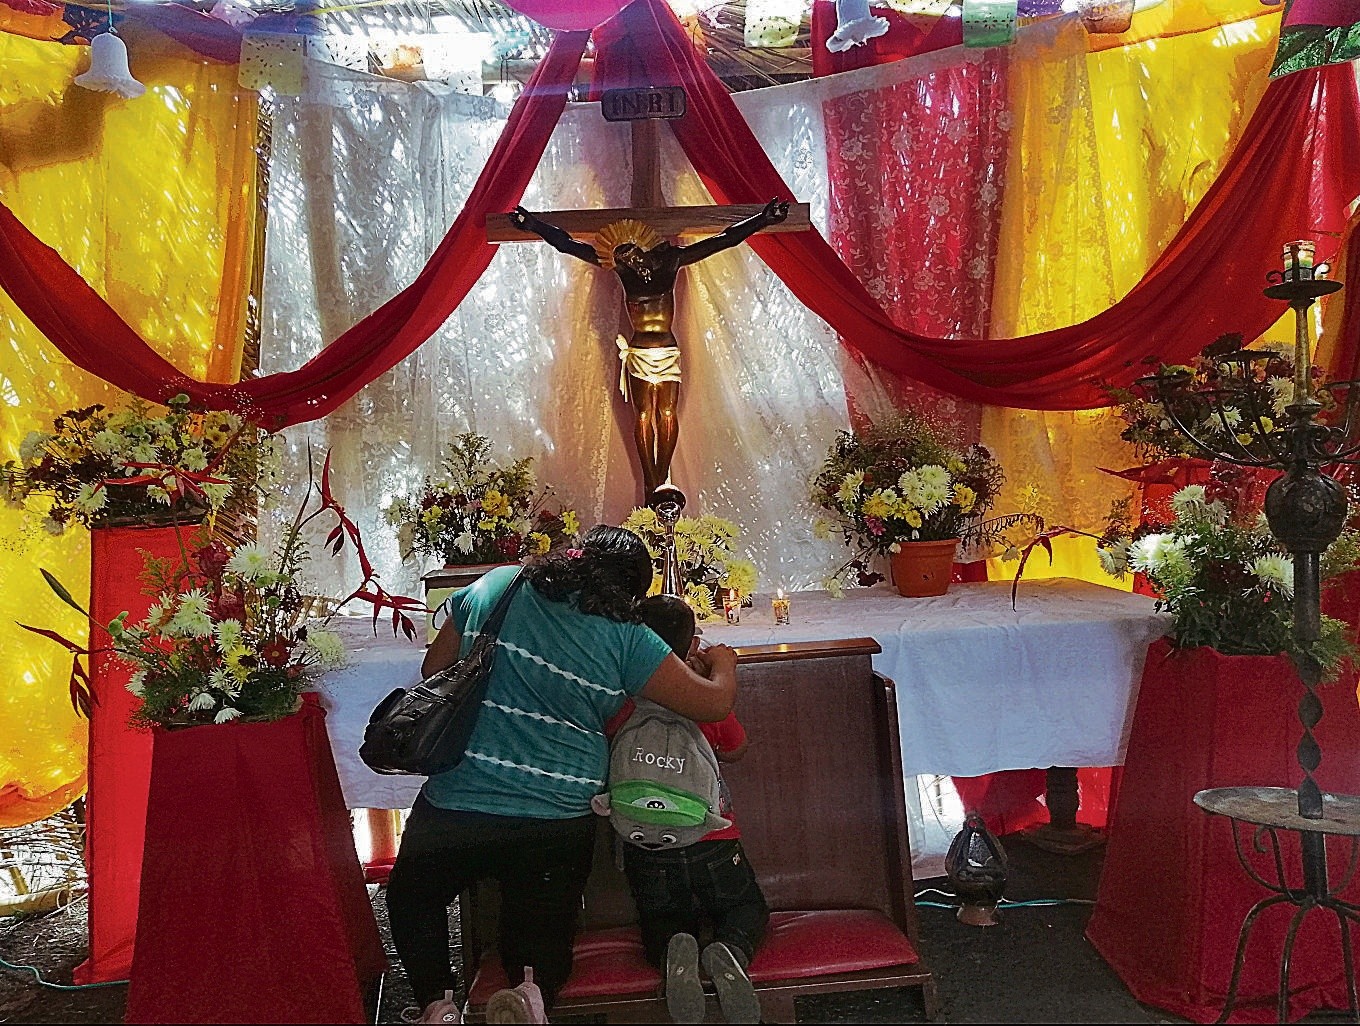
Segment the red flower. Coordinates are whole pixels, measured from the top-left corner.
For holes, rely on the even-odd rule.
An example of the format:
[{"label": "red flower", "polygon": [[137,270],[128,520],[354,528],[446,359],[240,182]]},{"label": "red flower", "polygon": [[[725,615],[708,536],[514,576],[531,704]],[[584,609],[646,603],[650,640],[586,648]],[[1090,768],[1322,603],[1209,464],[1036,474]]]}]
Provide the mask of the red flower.
[{"label": "red flower", "polygon": [[225,592],[214,600],[212,608],[212,618],[217,621],[232,619],[239,621],[244,621],[246,612],[244,597],[238,593]]},{"label": "red flower", "polygon": [[497,540],[495,544],[497,549],[508,559],[518,559],[520,552],[521,541],[518,537],[512,536],[508,536]]},{"label": "red flower", "polygon": [[265,664],[276,668],[285,666],[289,661],[291,654],[291,646],[281,638],[276,637],[265,644],[260,651],[260,657]]},{"label": "red flower", "polygon": [[219,541],[214,541],[199,550],[196,556],[200,571],[211,580],[218,582],[221,578],[225,567],[232,555],[225,545]]}]

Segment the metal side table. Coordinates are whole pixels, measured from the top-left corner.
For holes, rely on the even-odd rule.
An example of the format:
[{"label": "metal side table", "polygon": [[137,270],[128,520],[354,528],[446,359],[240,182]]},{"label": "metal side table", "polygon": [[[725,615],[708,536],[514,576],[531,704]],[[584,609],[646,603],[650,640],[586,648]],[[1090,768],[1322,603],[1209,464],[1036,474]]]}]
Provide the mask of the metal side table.
[{"label": "metal side table", "polygon": [[[1217,1023],[1226,1022],[1234,1007],[1251,930],[1261,913],[1272,906],[1286,903],[1296,907],[1288,927],[1280,963],[1277,1020],[1287,1023],[1290,963],[1297,931],[1310,911],[1318,909],[1332,912],[1337,918],[1341,934],[1345,976],[1351,1019],[1360,1021],[1350,922],[1360,923],[1360,906],[1336,897],[1351,883],[1360,860],[1360,796],[1323,794],[1322,818],[1305,818],[1298,813],[1298,791],[1285,787],[1243,787],[1212,788],[1195,794],[1194,802],[1207,812],[1227,817],[1231,822],[1234,846],[1239,862],[1250,877],[1272,893],[1254,905],[1247,914],[1241,928],[1226,1001]],[[1297,833],[1301,840],[1303,880],[1301,888],[1288,885],[1279,837],[1281,829]],[[1334,890],[1328,879],[1326,843],[1328,836],[1350,839],[1349,865]],[[1244,850],[1242,835],[1250,830],[1253,851],[1270,856],[1274,871],[1274,881],[1255,870]]]}]

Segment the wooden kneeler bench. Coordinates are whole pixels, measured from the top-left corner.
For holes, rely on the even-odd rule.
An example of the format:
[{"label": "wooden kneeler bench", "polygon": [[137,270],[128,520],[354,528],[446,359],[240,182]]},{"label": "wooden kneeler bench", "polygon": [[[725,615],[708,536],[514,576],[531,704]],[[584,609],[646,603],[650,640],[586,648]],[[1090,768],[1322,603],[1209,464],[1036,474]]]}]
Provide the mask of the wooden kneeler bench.
[{"label": "wooden kneeler bench", "polygon": [[[744,844],[772,912],[768,933],[750,969],[766,1022],[795,1023],[794,999],[812,994],[907,986],[921,986],[927,1017],[936,1017],[936,983],[919,954],[894,686],[871,669],[871,656],[880,649],[871,638],[844,641],[746,647],[738,651],[740,683],[736,709],[751,738],[744,760],[724,766]],[[604,1015],[609,1022],[668,1022],[659,974],[645,961],[632,900],[624,874],[615,866],[613,832],[602,818],[592,876],[585,897],[582,930],[576,939],[574,973],[558,997],[556,1015]],[[497,936],[494,886],[463,897],[462,910],[464,967],[474,976],[469,995],[469,1021],[483,1021],[487,998],[508,983],[498,955],[489,944]],[[718,1022],[717,1000],[709,993],[709,1017]]]}]

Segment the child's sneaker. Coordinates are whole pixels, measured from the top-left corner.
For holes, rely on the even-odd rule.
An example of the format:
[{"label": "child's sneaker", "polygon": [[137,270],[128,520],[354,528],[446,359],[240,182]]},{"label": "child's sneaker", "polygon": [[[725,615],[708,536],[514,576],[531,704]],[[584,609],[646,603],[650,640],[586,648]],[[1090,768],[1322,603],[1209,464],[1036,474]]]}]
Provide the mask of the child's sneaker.
[{"label": "child's sneaker", "polygon": [[696,939],[690,934],[678,933],[670,938],[667,949],[665,983],[665,997],[668,1010],[673,1023],[703,1023],[706,1017],[706,1002],[703,987],[699,975],[699,951]]},{"label": "child's sneaker", "polygon": [[702,954],[702,963],[716,989],[718,1001],[724,1017],[728,1023],[757,1023],[761,1022],[759,1000],[743,964],[743,960],[726,943],[714,942],[706,947]]},{"label": "child's sneaker", "polygon": [[462,1020],[460,1007],[455,1000],[453,991],[445,991],[444,997],[432,1002],[422,1010],[418,1008],[405,1009],[401,1015],[402,1020],[408,1023],[431,1024],[461,1024]]},{"label": "child's sneaker", "polygon": [[487,1023],[513,1023],[544,1024],[548,1023],[543,996],[539,988],[533,981],[533,969],[525,966],[524,973],[524,982],[512,989],[503,989],[493,994],[487,1003],[486,1018]]}]

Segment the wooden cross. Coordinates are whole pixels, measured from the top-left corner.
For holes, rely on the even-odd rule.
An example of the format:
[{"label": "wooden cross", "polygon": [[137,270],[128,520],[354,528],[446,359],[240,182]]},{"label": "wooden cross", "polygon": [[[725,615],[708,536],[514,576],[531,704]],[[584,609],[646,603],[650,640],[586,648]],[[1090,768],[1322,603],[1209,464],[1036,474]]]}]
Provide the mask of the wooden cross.
[{"label": "wooden cross", "polygon": [[[684,90],[672,88],[607,91],[602,98],[606,120],[630,120],[633,165],[630,208],[535,212],[540,232],[550,225],[555,248],[594,263],[593,237],[611,224],[628,219],[640,221],[666,239],[688,236],[715,236],[735,224],[762,212],[764,205],[664,207],[660,171],[659,120],[684,115]],[[662,484],[670,486],[670,465],[679,433],[679,349],[672,343],[647,342],[633,349],[628,341],[642,325],[625,317],[628,328],[618,339],[628,395],[635,408],[635,441],[643,474],[643,500],[650,502],[660,494]],[[663,278],[656,280],[654,292],[647,292],[649,278],[631,269],[623,269],[628,309],[650,324],[649,337],[655,339],[662,330],[668,337],[674,309],[673,283],[683,252],[701,260],[704,253],[725,248],[720,241],[715,247],[697,243],[677,251]],[[507,213],[487,215],[487,238],[492,242],[541,241],[540,234],[519,228]],[[784,221],[763,226],[766,231],[800,231],[810,227],[808,204],[791,204]],[[733,246],[750,232],[745,231],[726,243]]]},{"label": "wooden cross", "polygon": [[[633,165],[631,188],[631,206],[627,208],[535,212],[542,218],[578,238],[589,241],[595,233],[610,223],[629,218],[645,222],[664,237],[675,238],[713,235],[761,210],[764,204],[667,207],[662,199],[659,132],[661,120],[676,116],[674,108],[660,109],[654,104],[636,103],[633,112],[614,119],[630,121]],[[542,242],[536,234],[515,228],[507,214],[489,214],[486,219],[487,237],[491,243],[524,242]],[[769,232],[803,231],[811,227],[808,203],[792,203],[786,220],[763,230]],[[632,93],[653,93],[670,92],[660,90],[620,90]]]}]

